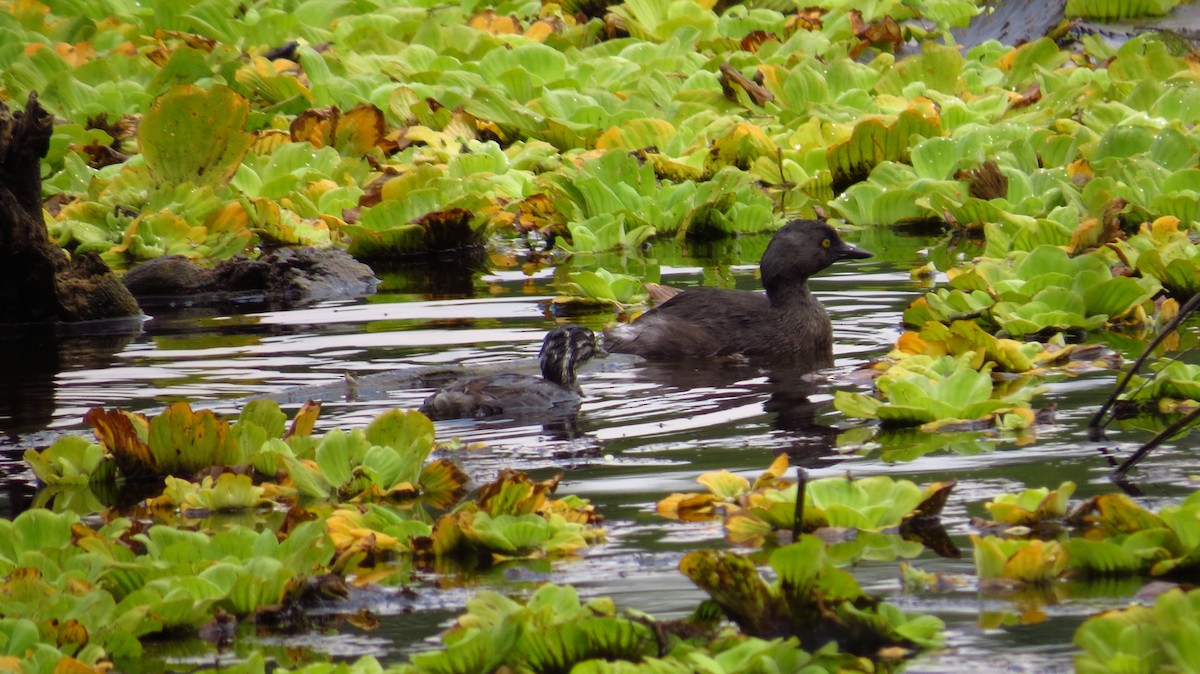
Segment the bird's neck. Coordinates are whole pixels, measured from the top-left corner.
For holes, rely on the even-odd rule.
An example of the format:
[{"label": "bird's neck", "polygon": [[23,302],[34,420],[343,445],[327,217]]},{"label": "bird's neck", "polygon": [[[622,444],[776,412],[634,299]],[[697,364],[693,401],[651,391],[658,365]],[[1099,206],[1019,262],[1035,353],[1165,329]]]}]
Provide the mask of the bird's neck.
[{"label": "bird's neck", "polygon": [[807,284],[807,279],[777,281],[767,292],[767,296],[772,308],[778,310],[803,310],[812,305],[820,306],[819,302],[814,298]]}]

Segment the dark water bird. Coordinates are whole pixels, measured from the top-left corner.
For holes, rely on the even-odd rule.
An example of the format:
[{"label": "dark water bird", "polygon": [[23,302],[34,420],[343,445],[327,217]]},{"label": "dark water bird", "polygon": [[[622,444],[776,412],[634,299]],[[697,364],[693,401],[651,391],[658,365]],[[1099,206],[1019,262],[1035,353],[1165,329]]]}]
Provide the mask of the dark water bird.
[{"label": "dark water bird", "polygon": [[576,380],[576,368],[599,354],[594,333],[588,329],[574,324],[555,328],[545,336],[539,356],[542,377],[516,373],[502,373],[478,376],[456,380],[428,397],[419,410],[433,419],[476,418],[503,415],[526,417],[531,415],[572,411],[579,405],[582,392]]},{"label": "dark water bird", "polygon": [[843,241],[831,225],[815,220],[791,220],[775,234],[761,258],[760,271],[765,293],[711,288],[687,289],[641,315],[634,322],[618,326],[605,334],[605,349],[611,352],[636,354],[651,360],[708,359],[723,357],[741,357],[766,363],[799,366],[809,371],[833,365],[832,326],[826,310],[810,291],[806,281],[838,260],[867,258],[873,255]]}]

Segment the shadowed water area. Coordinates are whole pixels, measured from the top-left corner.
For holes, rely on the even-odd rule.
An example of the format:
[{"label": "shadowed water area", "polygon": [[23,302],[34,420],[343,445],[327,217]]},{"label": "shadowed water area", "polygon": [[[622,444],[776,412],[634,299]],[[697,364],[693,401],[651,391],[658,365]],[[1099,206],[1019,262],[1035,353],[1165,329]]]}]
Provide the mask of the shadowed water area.
[{"label": "shadowed water area", "polygon": [[[308,651],[351,657],[368,653],[392,663],[423,647],[460,611],[470,594],[487,587],[523,591],[544,580],[574,584],[584,596],[610,595],[618,604],[666,618],[688,614],[705,595],[676,570],[681,555],[693,549],[726,546],[720,522],[689,524],[665,520],[655,513],[656,502],[674,492],[703,491],[694,480],[703,472],[725,468],[753,479],[781,452],[816,476],[885,474],[918,482],[959,480],[941,520],[963,556],[949,559],[927,549],[910,562],[925,570],[973,576],[970,517],[985,515],[982,503],[1004,492],[1076,481],[1076,499],[1113,491],[1110,456],[1125,456],[1148,435],[1114,427],[1105,443],[1088,442],[1084,426],[1115,383],[1115,372],[1099,370],[1077,376],[1051,374],[1035,408],[1056,407],[1052,420],[1020,438],[990,433],[872,433],[873,425],[849,419],[832,409],[832,390],[868,390],[870,378],[856,370],[890,351],[901,332],[902,310],[929,287],[909,271],[929,255],[954,255],[939,238],[878,232],[848,233],[847,240],[876,254],[872,259],[840,262],[809,282],[833,319],[837,365],[813,377],[737,364],[692,365],[645,363],[620,354],[591,361],[578,374],[585,398],[578,417],[547,424],[496,419],[437,422],[439,441],[457,437],[470,448],[448,453],[475,481],[491,480],[499,468],[520,468],[540,478],[566,472],[558,492],[590,499],[605,518],[609,540],[575,559],[502,564],[483,573],[442,576],[420,572],[326,605],[313,616],[324,627],[293,636],[240,634],[232,652],[219,657],[203,644],[149,644],[146,655],[177,671],[260,648],[283,663]],[[152,412],[175,400],[234,414],[249,396],[278,398],[289,414],[310,397],[323,402],[317,430],[362,427],[385,409],[418,407],[435,384],[466,367],[475,373],[500,368],[534,372],[542,335],[558,322],[546,309],[560,279],[552,266],[527,274],[516,257],[495,256],[477,271],[443,263],[435,268],[379,270],[383,283],[376,295],[287,311],[256,311],[249,307],[163,309],[137,337],[70,337],[49,353],[33,341],[11,351],[2,393],[3,511],[9,517],[29,506],[35,486],[19,455],[26,447],[43,447],[63,432],[83,432],[82,415],[94,405]],[[902,594],[897,559],[860,562],[850,570],[865,588],[911,612],[935,614],[947,623],[946,648],[914,659],[909,672],[956,672],[987,658],[990,671],[1043,672],[1071,670],[1072,632],[1088,614],[1127,603],[1142,581],[1082,586],[1030,595],[981,590],[970,584],[938,593]],[[768,238],[745,238],[691,247],[662,243],[628,265],[631,274],[657,261],[665,284],[681,287],[718,284],[757,291],[756,263]],[[1141,502],[1154,508],[1180,499],[1200,465],[1185,441],[1169,443],[1143,462],[1136,473]],[[1087,338],[1121,350],[1140,348],[1139,339],[1096,334]],[[572,319],[599,330],[613,315],[592,313]]]}]

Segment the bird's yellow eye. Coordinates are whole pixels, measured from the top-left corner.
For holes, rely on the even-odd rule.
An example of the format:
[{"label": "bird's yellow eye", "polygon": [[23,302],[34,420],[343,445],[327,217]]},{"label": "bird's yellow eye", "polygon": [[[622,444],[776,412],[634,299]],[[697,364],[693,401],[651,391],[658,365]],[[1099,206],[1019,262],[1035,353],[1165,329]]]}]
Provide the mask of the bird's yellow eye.
[{"label": "bird's yellow eye", "polygon": [[826,238],[822,240],[821,245],[823,248],[829,248],[831,245],[831,240],[828,238]]}]

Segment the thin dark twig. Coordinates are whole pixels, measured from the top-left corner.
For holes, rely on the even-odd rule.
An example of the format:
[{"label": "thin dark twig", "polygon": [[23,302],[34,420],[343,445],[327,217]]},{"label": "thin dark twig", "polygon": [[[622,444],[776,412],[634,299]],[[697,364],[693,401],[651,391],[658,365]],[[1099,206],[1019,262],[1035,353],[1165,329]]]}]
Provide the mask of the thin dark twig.
[{"label": "thin dark twig", "polygon": [[[1195,349],[1189,346],[1187,349],[1165,359],[1160,370],[1173,363],[1180,360],[1184,356]],[[1130,393],[1130,398],[1135,398],[1140,391],[1153,383],[1157,375],[1144,379],[1140,385]]]},{"label": "thin dark twig", "polygon": [[1177,314],[1155,337],[1147,346],[1124,375],[1111,395],[1091,419],[1088,424],[1089,438],[1094,441],[1103,439],[1103,429],[1111,419],[1106,421],[1104,418],[1128,383],[1157,346],[1180,325],[1183,321],[1200,307],[1200,293],[1192,297],[1182,306]]},{"label": "thin dark twig", "polygon": [[1200,408],[1196,408],[1186,416],[1174,422],[1141,447],[1112,472],[1112,478],[1121,477],[1151,451],[1157,447],[1193,422],[1196,418],[1200,417]]},{"label": "thin dark twig", "polygon": [[803,467],[797,466],[797,484],[796,503],[794,511],[792,530],[793,542],[797,541],[803,532],[803,523],[804,501],[807,484],[807,472]]}]

